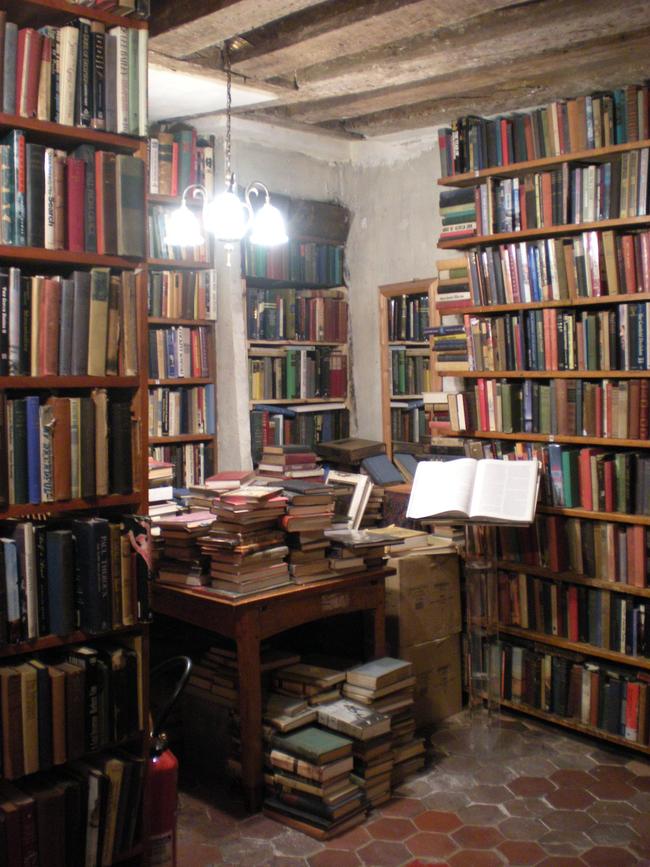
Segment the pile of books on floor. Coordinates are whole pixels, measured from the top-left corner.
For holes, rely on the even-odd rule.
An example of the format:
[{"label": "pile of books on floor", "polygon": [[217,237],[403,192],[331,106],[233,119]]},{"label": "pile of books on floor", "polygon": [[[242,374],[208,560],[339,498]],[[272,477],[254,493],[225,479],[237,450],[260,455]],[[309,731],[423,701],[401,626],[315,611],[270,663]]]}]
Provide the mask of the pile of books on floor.
[{"label": "pile of books on floor", "polygon": [[337,700],[341,694],[341,686],[346,680],[346,672],[322,666],[299,662],[299,663],[276,670],[272,677],[272,687],[279,694],[291,697],[299,697],[306,700],[309,706],[313,706]]},{"label": "pile of books on floor", "polygon": [[215,498],[211,510],[216,519],[208,534],[200,538],[201,553],[210,559],[211,588],[223,596],[238,597],[282,586],[291,582],[286,558],[288,551],[285,542],[285,535],[279,524],[279,519],[285,514],[286,500],[281,494],[283,489],[274,487],[247,486]]},{"label": "pile of books on floor", "polygon": [[302,479],[323,480],[323,471],[319,464],[319,458],[307,445],[294,444],[292,445],[273,445],[265,446],[257,470],[258,475],[278,479]]},{"label": "pile of books on floor", "polygon": [[209,583],[208,564],[207,558],[202,554],[199,539],[207,533],[215,520],[215,516],[209,511],[189,512],[160,519],[159,524],[162,547],[157,570],[157,580],[167,583],[184,586],[201,586]]},{"label": "pile of books on floor", "polygon": [[362,787],[353,781],[351,775],[353,764],[352,750],[354,745],[350,739],[314,726],[308,726],[287,734],[275,733],[271,736],[267,751],[267,772],[265,776],[268,792],[264,805],[265,813],[276,820],[317,838],[324,839],[340,834],[364,822],[367,812],[368,804]]},{"label": "pile of books on floor", "polygon": [[149,492],[148,496],[149,508],[149,515],[154,522],[163,516],[172,515],[179,513],[179,507],[174,499],[173,482],[174,467],[172,463],[156,460],[149,456],[148,465],[148,476]]},{"label": "pile of books on floor", "polygon": [[303,584],[329,577],[335,573],[330,569],[327,555],[329,543],[325,536],[325,532],[332,527],[333,503],[333,493],[325,484],[302,480],[283,481],[283,491],[287,501],[287,509],[281,523],[286,532],[286,540],[289,547],[289,569],[294,583]]}]

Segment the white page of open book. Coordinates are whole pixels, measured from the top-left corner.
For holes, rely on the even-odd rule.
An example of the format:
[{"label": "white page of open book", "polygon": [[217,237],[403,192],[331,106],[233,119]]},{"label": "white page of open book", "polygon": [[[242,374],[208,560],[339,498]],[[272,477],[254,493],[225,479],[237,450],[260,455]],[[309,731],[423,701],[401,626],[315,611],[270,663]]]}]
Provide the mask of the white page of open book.
[{"label": "white page of open book", "polygon": [[460,458],[456,460],[444,462],[438,461],[420,461],[417,466],[406,514],[408,518],[417,519],[442,514],[468,516],[470,501],[477,461],[471,458]]},{"label": "white page of open book", "polygon": [[524,522],[532,522],[534,517],[537,497],[539,470],[538,460],[523,461],[483,460],[478,463],[469,515],[473,518],[489,518],[501,521]]}]

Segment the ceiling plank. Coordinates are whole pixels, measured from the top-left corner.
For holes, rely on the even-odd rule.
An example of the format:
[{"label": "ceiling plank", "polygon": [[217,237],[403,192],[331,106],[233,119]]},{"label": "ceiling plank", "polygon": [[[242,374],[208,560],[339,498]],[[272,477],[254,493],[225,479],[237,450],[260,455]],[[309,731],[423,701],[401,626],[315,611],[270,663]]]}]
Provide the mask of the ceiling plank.
[{"label": "ceiling plank", "polygon": [[464,114],[479,114],[485,116],[516,110],[524,106],[542,105],[555,99],[576,96],[641,80],[647,75],[647,57],[650,50],[650,27],[630,38],[623,38],[586,54],[580,48],[539,58],[531,57],[526,64],[518,63],[478,71],[456,78],[456,87],[442,88],[437,98],[415,104],[372,113],[335,124],[351,132],[372,136],[444,124]]},{"label": "ceiling plank", "polygon": [[278,18],[318,5],[323,0],[194,0],[184,3],[173,0],[158,0],[153,5],[153,13],[150,23],[150,46],[157,51],[172,57],[182,58],[253,29],[261,27]]},{"label": "ceiling plank", "polygon": [[297,90],[286,92],[285,101],[293,103],[385,88],[388,81],[394,88],[454,71],[458,73],[492,64],[506,63],[535,54],[560,48],[567,48],[577,42],[598,38],[612,37],[646,27],[648,12],[648,0],[627,0],[623,15],[620,7],[611,0],[590,0],[587,12],[584,0],[547,0],[501,9],[478,17],[465,24],[438,29],[433,35],[427,34],[303,69],[297,73]]},{"label": "ceiling plank", "polygon": [[289,74],[308,65],[326,62],[349,53],[350,46],[354,46],[355,53],[362,49],[370,49],[470,18],[497,8],[519,2],[519,0],[458,0],[453,5],[447,0],[336,0],[275,21],[256,31],[251,28],[243,37],[251,44],[234,51],[232,55],[232,67],[242,73],[254,77],[268,78]]}]

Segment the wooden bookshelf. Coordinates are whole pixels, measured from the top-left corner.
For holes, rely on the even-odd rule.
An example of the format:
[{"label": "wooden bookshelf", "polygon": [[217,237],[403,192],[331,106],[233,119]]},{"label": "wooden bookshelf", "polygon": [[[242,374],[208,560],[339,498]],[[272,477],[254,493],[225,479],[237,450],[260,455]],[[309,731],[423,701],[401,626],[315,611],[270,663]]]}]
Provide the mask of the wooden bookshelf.
[{"label": "wooden bookshelf", "polygon": [[183,444],[181,443],[195,443],[210,442],[214,439],[214,435],[209,433],[196,433],[192,434],[186,434],[155,436],[149,436],[149,445]]},{"label": "wooden bookshelf", "polygon": [[527,574],[562,582],[582,585],[622,594],[636,596],[650,599],[650,587],[638,587],[629,584],[612,581],[600,580],[576,573],[571,571],[557,572],[542,566],[533,566],[505,560],[501,560],[496,563],[498,569],[514,572],[523,572]]},{"label": "wooden bookshelf", "polygon": [[466,378],[481,378],[492,379],[496,378],[519,379],[617,379],[644,378],[648,377],[648,371],[632,370],[545,370],[541,371],[533,370],[488,370],[472,371],[460,369],[439,370],[440,376],[446,376]]},{"label": "wooden bookshelf", "polygon": [[209,384],[213,382],[213,377],[174,377],[172,378],[149,379],[147,384],[151,387],[170,386],[168,387],[178,386],[201,385]]},{"label": "wooden bookshelf", "polygon": [[[139,138],[89,128],[63,125],[54,122],[0,112],[0,130],[21,129],[29,133],[30,141],[51,145],[54,141],[60,146],[73,145],[86,143],[117,152],[133,153],[138,152],[141,146],[141,142]],[[10,15],[14,17],[12,8]],[[79,12],[74,12],[76,18]]]},{"label": "wooden bookshelf", "polygon": [[403,297],[426,297],[428,301],[428,325],[432,324],[437,281],[433,278],[383,285],[379,287],[380,358],[381,368],[382,418],[382,439],[386,443],[388,454],[392,458],[395,443],[402,440],[393,439],[392,408],[391,403],[421,399],[423,394],[393,394],[393,379],[391,346],[412,349],[422,349],[429,360],[430,390],[437,390],[439,383],[433,372],[433,360],[428,341],[414,341],[398,339],[391,340],[389,322],[391,300]]},{"label": "wooden bookshelf", "polygon": [[[497,431],[471,431],[466,434],[473,438],[479,439],[523,441],[529,442],[552,443],[568,444],[584,446],[592,445],[597,446],[640,448],[647,448],[647,440],[627,439],[612,437],[599,437],[533,433],[508,433]],[[455,436],[451,432],[449,436]]]},{"label": "wooden bookshelf", "polygon": [[[12,21],[21,26],[40,26],[45,19],[48,24],[61,25],[66,24],[72,19],[79,18],[79,4],[62,0],[23,0],[19,6],[12,0],[0,0],[0,8],[8,11]],[[129,16],[123,16],[113,12],[108,12],[92,7],[83,8],[84,18],[101,22],[111,26],[123,26],[139,29],[147,29],[148,21]]]},{"label": "wooden bookshelf", "polygon": [[445,310],[445,315],[474,315],[508,313],[520,310],[522,311],[540,309],[565,308],[569,302],[576,308],[646,301],[650,300],[650,293],[644,292],[634,293],[618,294],[593,297],[586,297],[578,296],[571,299],[501,304],[492,304],[488,306],[466,306]]},{"label": "wooden bookshelf", "polygon": [[650,516],[632,514],[615,512],[594,511],[577,508],[565,508],[540,504],[537,509],[538,513],[554,514],[569,517],[582,518],[610,522],[637,524],[646,526],[650,526]]},{"label": "wooden bookshelf", "polygon": [[147,258],[147,265],[152,268],[163,269],[171,271],[184,269],[197,271],[204,270],[208,270],[212,267],[209,261],[201,261],[177,259]]},{"label": "wooden bookshelf", "polygon": [[571,641],[561,637],[518,627],[499,624],[498,629],[500,635],[510,635],[514,637],[530,640],[577,653],[585,654],[612,662],[650,671],[650,660],[643,657],[626,655],[626,654],[601,648],[587,643]]}]

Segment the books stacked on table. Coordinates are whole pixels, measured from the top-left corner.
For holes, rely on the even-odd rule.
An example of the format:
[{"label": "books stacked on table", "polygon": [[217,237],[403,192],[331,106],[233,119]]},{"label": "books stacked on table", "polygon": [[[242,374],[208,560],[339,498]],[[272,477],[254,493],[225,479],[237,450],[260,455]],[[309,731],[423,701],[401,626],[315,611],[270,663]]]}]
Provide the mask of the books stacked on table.
[{"label": "books stacked on table", "polygon": [[254,473],[250,471],[223,471],[207,478],[203,485],[189,485],[186,503],[189,508],[201,510],[211,508],[214,498],[222,493],[231,492],[252,482],[255,477]]},{"label": "books stacked on table", "polygon": [[265,446],[257,469],[258,475],[278,479],[302,479],[323,480],[323,471],[318,463],[320,459],[308,446],[296,444],[294,445],[273,445]]},{"label": "books stacked on table", "polygon": [[268,793],[264,803],[265,813],[275,819],[318,839],[325,839],[342,833],[363,822],[367,812],[367,803],[363,788],[349,778],[353,765],[352,740],[314,726],[308,726],[288,734],[273,734],[267,759],[269,768],[266,777]]},{"label": "books stacked on table", "polygon": [[337,574],[344,574],[350,572],[356,572],[383,566],[385,559],[385,545],[397,542],[395,538],[389,534],[382,534],[378,531],[372,535],[366,530],[329,529],[325,534],[330,544],[329,558],[330,568]]},{"label": "books stacked on table", "polygon": [[155,521],[164,516],[176,514],[180,509],[174,499],[173,484],[173,477],[174,471],[172,463],[156,460],[149,456],[148,465],[148,476],[149,492],[148,497],[150,517]]},{"label": "books stacked on table", "polygon": [[322,442],[315,445],[316,452],[332,467],[345,472],[358,472],[362,460],[366,458],[387,453],[385,443],[366,439],[348,437],[343,439]]},{"label": "books stacked on table", "polygon": [[207,559],[201,552],[199,540],[210,528],[214,522],[214,515],[208,511],[192,512],[162,518],[159,522],[162,544],[161,558],[158,565],[157,579],[166,583],[189,586],[201,586],[209,583]]},{"label": "books stacked on table", "polygon": [[332,527],[333,501],[332,491],[326,485],[303,480],[292,480],[283,482],[284,495],[287,499],[287,511],[281,522],[286,531],[286,537],[289,548],[289,567],[292,579],[296,583],[302,584],[332,576],[327,555],[329,545],[324,532]]},{"label": "books stacked on table", "polygon": [[290,583],[288,567],[286,560],[288,549],[285,544],[285,535],[278,525],[279,520],[285,512],[286,500],[281,494],[281,489],[273,487],[248,486],[231,493],[225,493],[215,499],[211,510],[217,517],[208,534],[200,538],[201,552],[210,558],[211,587],[222,595],[237,597],[275,588]]},{"label": "books stacked on table", "polygon": [[412,664],[408,661],[385,657],[348,670],[346,677],[346,682],[343,687],[344,696],[390,717],[391,744],[393,763],[391,774],[393,786],[399,785],[408,775],[424,766],[424,740],[415,737],[415,721],[413,713],[415,679]]},{"label": "books stacked on table", "polygon": [[383,520],[383,510],[384,496],[385,492],[383,487],[373,483],[369,496],[359,524],[360,528],[370,528],[379,526]]},{"label": "books stacked on table", "polygon": [[282,695],[303,697],[312,706],[340,699],[341,685],[346,681],[346,673],[335,669],[301,662],[275,671],[272,678],[273,689]]}]

